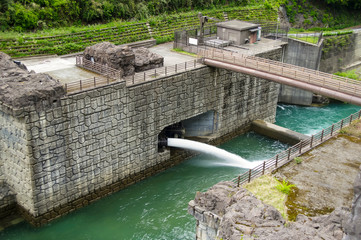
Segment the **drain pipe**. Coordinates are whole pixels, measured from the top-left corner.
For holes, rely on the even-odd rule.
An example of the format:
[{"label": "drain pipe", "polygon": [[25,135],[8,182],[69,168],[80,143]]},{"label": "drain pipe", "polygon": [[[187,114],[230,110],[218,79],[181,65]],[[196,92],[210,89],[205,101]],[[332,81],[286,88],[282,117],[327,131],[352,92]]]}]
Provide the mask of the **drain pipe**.
[{"label": "drain pipe", "polygon": [[329,89],[311,84],[291,79],[281,76],[252,69],[240,66],[209,59],[205,58],[203,61],[205,65],[211,66],[213,67],[222,68],[233,71],[247,74],[261,78],[273,81],[279,83],[295,87],[313,92],[327,97],[340,100],[349,103],[361,106],[361,98]]}]

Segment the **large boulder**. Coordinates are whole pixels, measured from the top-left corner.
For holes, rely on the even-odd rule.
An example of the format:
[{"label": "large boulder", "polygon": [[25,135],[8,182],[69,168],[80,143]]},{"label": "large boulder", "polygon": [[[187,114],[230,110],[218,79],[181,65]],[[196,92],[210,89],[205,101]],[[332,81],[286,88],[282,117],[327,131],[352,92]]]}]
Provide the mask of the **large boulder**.
[{"label": "large boulder", "polygon": [[146,48],[142,47],[141,47],[134,50],[135,56],[135,71],[138,72],[144,71],[155,68],[162,67],[164,62],[164,58],[160,55],[155,53],[153,53]]},{"label": "large boulder", "polygon": [[19,108],[39,103],[44,100],[49,100],[51,101],[60,98],[66,94],[65,90],[59,81],[46,74],[37,74],[34,72],[28,72],[24,66],[20,64],[16,64],[7,54],[0,52],[0,101],[12,107]]},{"label": "large boulder", "polygon": [[127,46],[117,46],[109,42],[104,42],[87,47],[84,52],[85,59],[108,66],[115,69],[124,71],[124,75],[126,76],[134,74],[135,55],[131,48]]},{"label": "large boulder", "polygon": [[123,71],[124,76],[132,75],[136,72],[139,72],[163,66],[164,58],[157,54],[151,52],[147,49],[142,47],[142,48],[133,49],[128,46],[117,46],[111,43],[107,42],[104,42],[88,47],[84,50],[84,55],[86,59],[108,66],[115,69]]}]

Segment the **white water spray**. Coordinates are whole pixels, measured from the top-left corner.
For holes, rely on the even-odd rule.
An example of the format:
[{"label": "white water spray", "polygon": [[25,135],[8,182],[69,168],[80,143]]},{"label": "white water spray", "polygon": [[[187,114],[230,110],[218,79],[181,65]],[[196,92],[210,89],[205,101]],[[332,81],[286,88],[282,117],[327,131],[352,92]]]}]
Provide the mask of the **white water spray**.
[{"label": "white water spray", "polygon": [[253,168],[260,164],[259,160],[256,162],[252,162],[248,161],[237,155],[226,151],[222,149],[203,143],[195,141],[177,138],[168,138],[167,141],[167,145],[171,147],[174,147],[183,148],[200,152],[212,155],[222,159],[229,160],[233,162],[233,164],[221,164],[224,165],[237,166],[243,168]]}]

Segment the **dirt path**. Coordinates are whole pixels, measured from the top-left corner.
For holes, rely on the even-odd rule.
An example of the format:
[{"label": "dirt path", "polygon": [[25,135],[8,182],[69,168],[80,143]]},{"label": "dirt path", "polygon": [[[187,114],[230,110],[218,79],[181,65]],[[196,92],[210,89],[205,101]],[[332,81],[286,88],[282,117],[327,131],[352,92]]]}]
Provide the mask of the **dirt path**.
[{"label": "dirt path", "polygon": [[[294,192],[290,194],[286,203],[291,220],[300,213],[311,216],[332,212],[335,208],[343,206],[350,207],[353,197],[353,185],[361,164],[361,138],[356,136],[361,134],[353,131],[351,134],[341,134],[307,153],[302,156],[302,163],[299,164],[292,162],[280,169],[277,173],[278,177],[285,177],[293,184],[297,186]],[[361,124],[359,123],[355,130],[361,131]]]}]

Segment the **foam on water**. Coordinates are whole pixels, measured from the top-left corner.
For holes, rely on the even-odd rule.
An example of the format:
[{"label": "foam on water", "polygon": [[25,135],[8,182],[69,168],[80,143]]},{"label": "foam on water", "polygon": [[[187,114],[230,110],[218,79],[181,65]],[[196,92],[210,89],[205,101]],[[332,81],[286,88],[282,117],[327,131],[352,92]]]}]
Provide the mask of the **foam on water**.
[{"label": "foam on water", "polygon": [[245,159],[237,155],[216,147],[214,146],[199,142],[185,139],[175,138],[168,138],[167,142],[168,146],[182,148],[196,151],[215,156],[222,159],[226,160],[226,162],[220,162],[218,163],[219,165],[239,167],[242,168],[247,168],[247,169],[255,167],[261,163],[260,161],[254,161],[252,162]]}]

